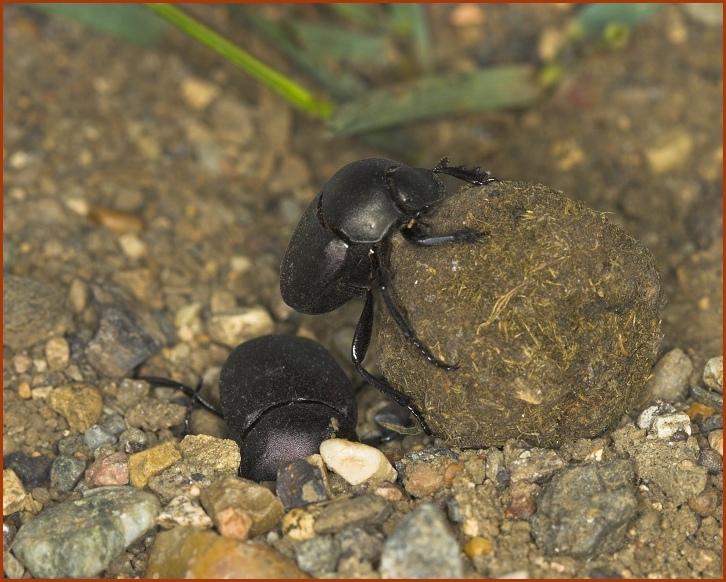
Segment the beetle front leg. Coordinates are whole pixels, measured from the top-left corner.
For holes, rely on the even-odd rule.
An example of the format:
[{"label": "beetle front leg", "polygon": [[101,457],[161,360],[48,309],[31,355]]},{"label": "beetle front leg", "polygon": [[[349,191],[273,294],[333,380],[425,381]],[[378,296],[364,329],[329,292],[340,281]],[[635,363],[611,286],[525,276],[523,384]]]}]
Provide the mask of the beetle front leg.
[{"label": "beetle front leg", "polygon": [[484,185],[493,182],[499,182],[497,178],[491,176],[489,172],[481,170],[479,166],[472,168],[468,168],[464,165],[453,167],[449,166],[449,158],[446,157],[441,159],[432,171],[436,173],[449,175],[461,180],[468,182],[475,185]]},{"label": "beetle front leg", "polygon": [[409,398],[391,386],[384,380],[377,378],[365,370],[362,363],[369,348],[373,326],[374,302],[372,290],[369,289],[366,297],[366,301],[355,331],[351,352],[352,360],[360,375],[370,384],[382,393],[410,411],[418,421],[426,435],[432,436],[433,434],[422,414]]},{"label": "beetle front leg", "polygon": [[412,225],[401,228],[400,232],[408,242],[420,246],[435,246],[454,243],[475,243],[490,235],[489,231],[482,232],[470,230],[463,230],[441,235],[429,235],[426,228],[421,223],[417,222]]},{"label": "beetle front leg", "polygon": [[187,409],[184,421],[184,435],[190,434],[190,423],[192,410],[195,403],[199,403],[204,408],[205,408],[219,417],[224,418],[222,412],[199,395],[199,391],[202,385],[201,379],[195,389],[174,380],[167,378],[148,376],[141,376],[137,379],[143,380],[154,386],[160,386],[174,388],[179,390],[185,394],[190,400],[190,404]]}]

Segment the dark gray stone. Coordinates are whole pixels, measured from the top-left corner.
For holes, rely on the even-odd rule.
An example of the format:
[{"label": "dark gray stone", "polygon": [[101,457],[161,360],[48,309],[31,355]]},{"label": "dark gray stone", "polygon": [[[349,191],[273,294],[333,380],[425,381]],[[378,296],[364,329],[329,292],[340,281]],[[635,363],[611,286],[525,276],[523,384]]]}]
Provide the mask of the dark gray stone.
[{"label": "dark gray stone", "polygon": [[319,578],[329,574],[334,573],[341,553],[339,542],[331,536],[327,535],[312,538],[301,542],[295,547],[296,560],[299,568],[314,577]]},{"label": "dark gray stone", "polygon": [[463,563],[459,546],[456,540],[449,530],[444,514],[433,503],[427,503],[420,506],[403,518],[396,529],[386,541],[381,555],[380,572],[382,578],[461,578],[463,574]]},{"label": "dark gray stone", "polygon": [[17,451],[6,455],[3,459],[3,467],[6,469],[12,469],[21,481],[26,490],[30,490],[34,488],[47,485],[49,482],[52,460],[45,456],[30,457],[21,452]]},{"label": "dark gray stone", "polygon": [[591,558],[598,554],[614,552],[626,543],[625,530],[638,511],[634,490],[634,467],[632,461],[618,460],[611,462],[564,469],[555,475],[550,483],[543,487],[538,500],[538,510],[531,520],[532,530],[537,544],[548,554],[568,555],[578,558]]},{"label": "dark gray stone", "polygon": [[53,462],[53,465],[50,470],[50,485],[63,494],[71,490],[81,477],[86,469],[86,464],[77,457],[72,457],[68,455],[58,455]]},{"label": "dark gray stone", "polygon": [[111,376],[123,376],[159,350],[166,342],[166,338],[159,324],[150,312],[143,308],[119,288],[111,285],[92,284],[91,288],[94,301],[100,313],[98,330],[86,348],[86,355],[90,364],[101,373]]},{"label": "dark gray stone", "polygon": [[297,459],[278,470],[276,489],[276,493],[282,502],[286,511],[296,507],[303,507],[310,504],[325,501],[328,497],[325,480],[321,467],[313,465],[304,459]]}]

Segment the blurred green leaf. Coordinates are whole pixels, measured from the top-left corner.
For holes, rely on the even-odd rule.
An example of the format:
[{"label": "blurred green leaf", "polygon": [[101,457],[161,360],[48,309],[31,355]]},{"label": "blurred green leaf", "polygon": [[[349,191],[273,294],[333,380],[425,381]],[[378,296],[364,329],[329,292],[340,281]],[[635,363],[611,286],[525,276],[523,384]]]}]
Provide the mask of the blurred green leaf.
[{"label": "blurred green leaf", "polygon": [[168,25],[151,14],[141,6],[129,4],[61,4],[38,3],[26,5],[27,7],[50,15],[63,17],[81,24],[89,28],[105,34],[109,34],[131,43],[142,46],[153,46],[161,35],[169,29]]},{"label": "blurred green leaf", "polygon": [[302,47],[310,58],[322,61],[327,59],[342,60],[360,63],[382,64],[391,57],[388,49],[386,40],[382,35],[364,33],[343,29],[333,24],[320,24],[301,21],[289,22]]},{"label": "blurred green leaf", "polygon": [[255,10],[249,10],[247,5],[235,5],[230,7],[233,14],[241,19],[266,38],[285,56],[297,67],[312,78],[337,101],[345,101],[363,92],[367,89],[366,83],[351,71],[342,71],[338,74],[333,75],[315,59],[311,58],[306,51],[300,49],[291,39],[289,33],[278,24],[260,14]]},{"label": "blurred green leaf", "polygon": [[413,46],[413,51],[417,67],[421,73],[430,73],[433,67],[433,58],[431,50],[431,41],[424,7],[420,4],[391,4],[392,24],[394,30],[397,35],[411,38]]},{"label": "blurred green leaf", "polygon": [[293,105],[314,116],[323,118],[329,115],[333,109],[333,104],[317,97],[298,84],[263,64],[246,52],[174,6],[167,4],[146,4],[150,9],[192,37],[206,45],[218,54],[282,96]]},{"label": "blurred green leaf", "polygon": [[376,15],[377,5],[373,4],[332,3],[326,6],[336,14],[354,23],[369,27],[380,28],[380,20]]},{"label": "blurred green leaf", "polygon": [[633,27],[645,21],[659,11],[662,5],[658,4],[645,3],[613,4],[597,3],[584,6],[578,13],[576,19],[576,26],[584,35],[601,34],[609,24],[616,23],[629,27]]},{"label": "blurred green leaf", "polygon": [[461,113],[530,106],[542,93],[542,88],[537,84],[533,68],[527,65],[514,65],[486,69],[466,74],[459,73],[425,77],[404,84],[372,91],[357,100],[342,105],[327,121],[333,135],[352,135],[411,122],[422,119]]},{"label": "blurred green leaf", "polygon": [[421,434],[422,430],[417,426],[410,427],[406,427],[399,425],[383,422],[378,422],[381,426],[402,435],[414,435]]}]

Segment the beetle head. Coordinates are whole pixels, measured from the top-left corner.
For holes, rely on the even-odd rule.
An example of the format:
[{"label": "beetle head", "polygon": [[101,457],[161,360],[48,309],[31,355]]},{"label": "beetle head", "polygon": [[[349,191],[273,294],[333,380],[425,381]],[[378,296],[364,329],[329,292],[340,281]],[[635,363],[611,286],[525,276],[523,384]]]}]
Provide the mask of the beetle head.
[{"label": "beetle head", "polygon": [[386,172],[386,180],[387,186],[395,203],[407,217],[414,218],[426,213],[430,207],[442,200],[446,194],[445,187],[439,178],[430,170],[422,168],[413,168],[403,165],[389,167]]}]

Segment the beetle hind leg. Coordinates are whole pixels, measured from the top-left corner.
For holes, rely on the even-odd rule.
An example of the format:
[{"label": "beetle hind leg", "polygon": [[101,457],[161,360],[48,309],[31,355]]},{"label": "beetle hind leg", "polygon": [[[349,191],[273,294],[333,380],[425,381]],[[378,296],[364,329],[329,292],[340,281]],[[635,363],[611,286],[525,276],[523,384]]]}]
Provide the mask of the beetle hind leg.
[{"label": "beetle hind leg", "polygon": [[432,432],[421,412],[408,397],[395,389],[387,381],[375,377],[363,367],[362,363],[370,344],[373,326],[373,293],[369,289],[365,304],[355,331],[351,352],[352,360],[359,374],[370,384],[382,393],[410,411],[418,421],[426,435],[433,436]]},{"label": "beetle hind leg", "polygon": [[377,279],[382,298],[390,314],[403,336],[408,341],[422,353],[427,360],[436,366],[445,370],[453,370],[458,368],[458,364],[449,364],[433,355],[429,348],[418,338],[411,325],[396,304],[389,291],[390,285],[390,274],[388,269],[379,261],[375,251],[372,256]]}]

